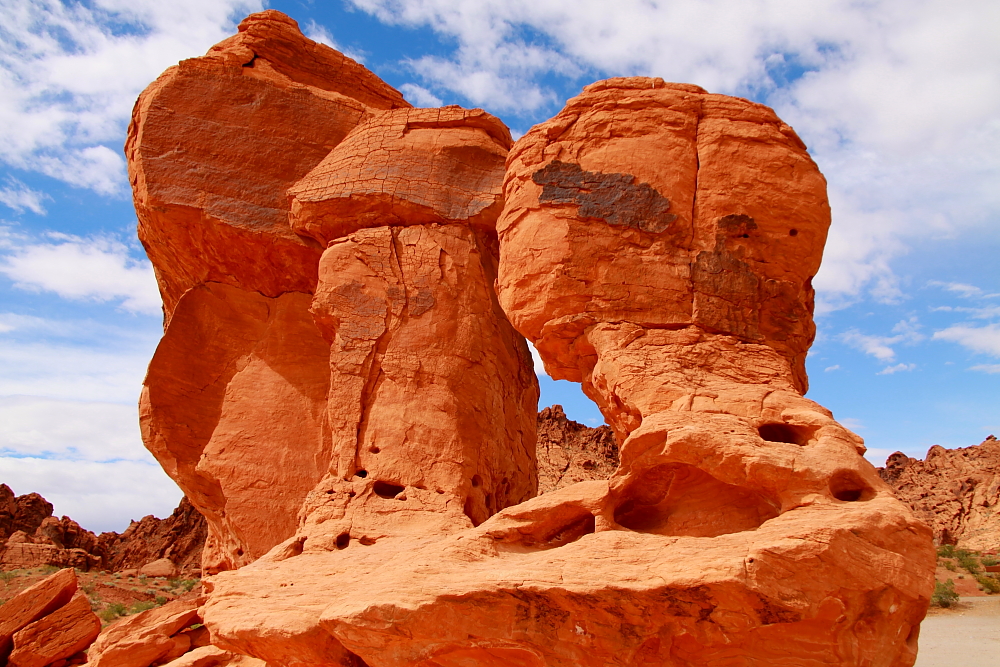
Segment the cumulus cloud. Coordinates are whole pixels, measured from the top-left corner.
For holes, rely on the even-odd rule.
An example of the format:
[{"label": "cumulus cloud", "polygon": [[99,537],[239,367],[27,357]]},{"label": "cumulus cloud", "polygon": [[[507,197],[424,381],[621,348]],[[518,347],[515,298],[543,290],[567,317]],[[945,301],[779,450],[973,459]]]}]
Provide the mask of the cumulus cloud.
[{"label": "cumulus cloud", "polygon": [[1000,364],[981,364],[972,366],[969,370],[970,370],[992,374],[1000,374]]},{"label": "cumulus cloud", "polygon": [[43,201],[49,198],[46,194],[33,190],[17,179],[7,178],[7,187],[0,188],[0,203],[18,212],[29,210],[39,215],[44,215],[46,211],[43,205]]},{"label": "cumulus cloud", "polygon": [[[881,336],[864,334],[853,328],[840,335],[840,341],[883,362],[895,361],[896,353],[892,346],[900,344],[914,344],[924,340],[924,336],[919,332],[920,326],[915,317],[898,322],[893,328],[893,336]],[[885,370],[882,374],[910,369],[898,368],[894,371]]]},{"label": "cumulus cloud", "polygon": [[407,83],[400,86],[400,90],[406,99],[417,107],[439,107],[443,105],[443,101],[425,88],[416,84],[411,83]]},{"label": "cumulus cloud", "polygon": [[0,161],[17,168],[39,172],[78,187],[89,188],[101,194],[120,193],[124,188],[124,162],[119,155],[121,139],[137,94],[162,71],[180,60],[202,52],[234,31],[234,21],[243,14],[262,8],[260,0],[97,0],[88,4],[55,0],[3,0],[4,20],[0,30],[0,135]]},{"label": "cumulus cloud", "polygon": [[933,339],[954,342],[974,352],[1000,357],[1000,324],[993,323],[983,326],[977,326],[962,324],[954,325],[933,333]]},{"label": "cumulus cloud", "polygon": [[841,308],[867,296],[891,304],[904,296],[893,264],[915,243],[928,239],[954,239],[974,228],[983,237],[999,240],[994,221],[1000,204],[1000,82],[995,73],[1000,47],[994,33],[1000,18],[1000,4],[975,0],[957,5],[939,0],[877,0],[861,3],[827,0],[804,4],[778,0],[673,1],[668,3],[541,0],[352,0],[352,4],[389,24],[429,27],[456,45],[451,53],[412,59],[406,62],[433,94],[446,90],[475,104],[522,115],[553,111],[563,98],[555,88],[606,76],[649,75],[697,83],[713,91],[750,97],[770,103],[803,137],[829,180],[834,219],[822,272],[816,277],[819,313]]},{"label": "cumulus cloud", "polygon": [[146,260],[132,257],[127,246],[115,237],[102,236],[85,238],[49,232],[47,242],[8,241],[6,252],[0,255],[0,272],[12,280],[21,289],[51,291],[66,299],[103,301],[120,301],[122,309],[147,314],[160,313],[161,303],[151,264]]},{"label": "cumulus cloud", "polygon": [[904,371],[911,371],[916,368],[916,364],[899,363],[895,365],[886,367],[877,373],[879,375],[889,375]]}]

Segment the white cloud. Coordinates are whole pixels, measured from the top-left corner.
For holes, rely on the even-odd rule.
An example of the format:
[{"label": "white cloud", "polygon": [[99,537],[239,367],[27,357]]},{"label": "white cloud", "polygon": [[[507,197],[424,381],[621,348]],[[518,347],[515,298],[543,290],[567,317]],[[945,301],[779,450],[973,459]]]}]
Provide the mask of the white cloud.
[{"label": "white cloud", "polygon": [[9,485],[16,494],[39,493],[54,505],[54,514],[70,516],[85,528],[97,532],[112,530],[121,532],[128,527],[130,520],[137,520],[150,513],[161,518],[168,516],[180,500],[182,493],[158,465],[139,461],[121,461],[106,463],[66,459],[0,456],[0,479]]},{"label": "white cloud", "polygon": [[979,327],[961,324],[949,327],[933,334],[933,340],[945,340],[957,343],[974,352],[988,354],[992,356],[1000,356],[1000,324],[995,323]]},{"label": "white cloud", "polygon": [[407,99],[417,107],[439,107],[443,105],[443,101],[424,87],[411,83],[407,83],[400,86],[400,90]]},{"label": "white cloud", "polygon": [[916,368],[916,364],[899,363],[895,365],[887,367],[877,373],[879,375],[889,375],[905,371],[911,371]]},{"label": "white cloud", "polygon": [[541,376],[547,376],[544,366],[544,364],[537,350],[531,342],[527,342],[532,358],[536,375]]},{"label": "white cloud", "polygon": [[927,282],[928,286],[940,287],[950,292],[956,293],[961,296],[968,298],[982,296],[983,290],[979,287],[962,283],[952,282],[945,282],[933,280]]},{"label": "white cloud", "polygon": [[234,31],[234,21],[262,7],[260,0],[96,0],[92,3],[64,3],[57,0],[3,0],[3,23],[0,32],[0,160],[18,168],[36,171],[104,195],[124,191],[126,183],[119,144],[138,93],[165,69],[182,59],[200,54]]},{"label": "white cloud", "polygon": [[836,364],[825,368],[823,372],[830,372],[835,371],[840,369],[840,365]]},{"label": "white cloud", "polygon": [[52,242],[9,244],[7,252],[0,256],[0,271],[22,289],[51,291],[66,299],[102,301],[121,300],[121,307],[130,311],[149,314],[160,313],[161,303],[152,268],[148,260],[133,258],[129,253],[128,247],[114,237],[98,237],[82,238],[68,235],[49,233]]},{"label": "white cloud", "polygon": [[990,374],[1000,374],[1000,364],[981,364],[970,367],[969,371],[970,370],[982,372]]},{"label": "white cloud", "polygon": [[44,215],[46,211],[42,202],[49,197],[43,193],[33,190],[20,181],[12,178],[7,178],[8,187],[0,189],[0,203],[20,213],[25,210],[29,210],[39,215]]},{"label": "white cloud", "polygon": [[0,456],[56,458],[100,462],[124,460],[152,463],[153,459],[141,444],[136,403],[124,404],[103,402],[54,400],[35,396],[0,396]]},{"label": "white cloud", "polygon": [[[895,350],[891,346],[899,344],[914,344],[924,339],[923,335],[919,333],[920,326],[915,317],[898,322],[893,328],[893,332],[897,335],[889,336],[878,336],[864,334],[853,328],[840,335],[840,340],[844,343],[869,355],[883,362],[890,362],[895,360]],[[887,370],[882,372],[896,372]]]},{"label": "white cloud", "polygon": [[431,91],[451,91],[476,104],[523,115],[561,103],[562,94],[555,95],[556,79],[576,85],[607,76],[648,75],[697,83],[712,91],[766,99],[805,139],[828,179],[834,219],[823,268],[816,280],[819,313],[846,306],[867,295],[884,302],[897,302],[903,295],[895,264],[913,244],[977,234],[978,244],[1000,241],[996,220],[1000,203],[1000,79],[996,75],[1000,44],[994,35],[1000,20],[1000,4],[987,0],[971,0],[958,5],[940,0],[876,0],[860,3],[832,0],[802,3],[785,0],[676,0],[668,3],[543,0],[351,0],[354,5],[388,23],[429,27],[456,45],[451,53],[407,61]]}]

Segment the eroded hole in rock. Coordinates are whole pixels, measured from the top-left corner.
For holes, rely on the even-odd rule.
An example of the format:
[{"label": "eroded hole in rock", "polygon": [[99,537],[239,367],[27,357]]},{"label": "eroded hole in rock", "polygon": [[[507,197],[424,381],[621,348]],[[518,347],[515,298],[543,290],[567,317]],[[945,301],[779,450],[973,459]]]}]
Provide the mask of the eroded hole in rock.
[{"label": "eroded hole in rock", "polygon": [[376,481],[373,486],[373,490],[375,494],[383,498],[391,499],[395,497],[404,490],[403,486],[383,481]]},{"label": "eroded hole in rock", "polygon": [[345,532],[339,535],[336,539],[336,547],[341,550],[347,548],[350,542],[350,534]]},{"label": "eroded hole in rock", "polygon": [[802,446],[808,444],[812,437],[814,429],[806,427],[784,423],[769,423],[758,426],[758,431],[761,438],[766,441],[794,444]]},{"label": "eroded hole in rock", "polygon": [[472,481],[472,486],[476,488],[482,485],[482,478],[478,475],[474,475],[472,478],[471,483]]},{"label": "eroded hole in rock", "polygon": [[789,236],[797,236],[798,232],[798,230],[794,228],[793,228],[788,231]]},{"label": "eroded hole in rock", "polygon": [[779,504],[751,489],[725,483],[705,472],[687,464],[671,463],[653,467],[638,477],[624,491],[614,514],[615,521],[623,527],[639,532],[678,536],[709,537],[755,529],[768,520],[777,516]]},{"label": "eroded hole in rock", "polygon": [[380,448],[377,446],[372,445],[369,449],[370,452],[376,454],[380,452]]},{"label": "eroded hole in rock", "polygon": [[366,478],[368,474],[367,470],[362,469],[357,471],[356,470],[355,476],[361,478]]},{"label": "eroded hole in rock", "polygon": [[874,497],[874,490],[868,485],[853,471],[842,471],[837,473],[831,478],[829,487],[830,491],[834,498],[847,502],[866,501]]},{"label": "eroded hole in rock", "polygon": [[367,536],[363,536],[358,540],[361,545],[368,546],[376,544],[376,539]]},{"label": "eroded hole in rock", "polygon": [[596,529],[596,523],[594,515],[589,513],[564,526],[557,531],[546,538],[543,546],[550,548],[556,548],[577,541],[585,535],[594,533]]}]

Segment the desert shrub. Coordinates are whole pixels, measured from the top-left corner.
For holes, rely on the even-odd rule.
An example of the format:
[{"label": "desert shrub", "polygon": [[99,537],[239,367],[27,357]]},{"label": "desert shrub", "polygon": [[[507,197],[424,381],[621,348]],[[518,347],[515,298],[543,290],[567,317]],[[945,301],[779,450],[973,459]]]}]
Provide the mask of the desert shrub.
[{"label": "desert shrub", "polygon": [[970,552],[966,550],[956,550],[956,558],[958,562],[958,565],[973,575],[979,574],[981,572],[981,568],[978,559]]},{"label": "desert shrub", "polygon": [[13,580],[18,575],[13,571],[2,571],[0,574],[0,579],[6,584]]},{"label": "desert shrub", "polygon": [[161,606],[165,604],[168,600],[166,597],[162,596],[156,596],[155,601],[156,606]]},{"label": "desert shrub", "polygon": [[157,603],[150,601],[141,601],[133,604],[133,605],[128,613],[135,614],[157,607]]},{"label": "desert shrub", "polygon": [[947,608],[959,601],[959,595],[955,590],[953,580],[950,579],[946,582],[936,582],[934,591],[931,598],[931,604],[944,608]]},{"label": "desert shrub", "polygon": [[994,566],[1000,563],[996,556],[985,555],[981,559],[982,565],[987,566]]},{"label": "desert shrub", "polygon": [[985,575],[979,575],[975,577],[983,590],[989,594],[993,594],[1000,593],[1000,581],[991,576]]},{"label": "desert shrub", "polygon": [[43,574],[50,575],[58,572],[60,568],[56,566],[52,565],[46,565],[39,568],[39,572]]},{"label": "desert shrub", "polygon": [[138,578],[141,583],[145,583],[148,577],[146,576],[148,575],[140,574],[138,577]]},{"label": "desert shrub", "polygon": [[98,612],[99,617],[106,622],[110,622],[121,616],[125,616],[127,612],[126,607],[123,603],[117,602],[108,604],[107,607]]},{"label": "desert shrub", "polygon": [[944,567],[950,571],[955,572],[958,570],[954,562],[950,560],[944,560],[943,563]]},{"label": "desert shrub", "polygon": [[189,579],[183,581],[183,586],[186,591],[191,591],[194,587],[200,583],[198,579]]},{"label": "desert shrub", "polygon": [[954,557],[954,545],[942,545],[938,547],[937,552],[939,557],[950,558]]}]

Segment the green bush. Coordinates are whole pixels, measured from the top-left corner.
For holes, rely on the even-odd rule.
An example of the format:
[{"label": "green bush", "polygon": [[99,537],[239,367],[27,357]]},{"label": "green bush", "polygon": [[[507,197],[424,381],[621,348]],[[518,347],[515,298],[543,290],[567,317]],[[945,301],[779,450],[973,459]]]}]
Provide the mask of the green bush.
[{"label": "green bush", "polygon": [[1000,581],[991,576],[985,575],[979,575],[975,577],[984,591],[991,595],[993,594],[1000,593]]},{"label": "green bush", "polygon": [[957,571],[957,568],[954,562],[950,560],[945,560],[944,562],[943,560],[944,567],[950,571],[955,572]]},{"label": "green bush", "polygon": [[13,571],[2,571],[0,574],[0,579],[6,584],[13,580],[18,575]]},{"label": "green bush", "polygon": [[934,591],[931,598],[931,604],[944,608],[947,608],[959,601],[959,595],[955,590],[953,580],[950,579],[946,582],[936,582]]},{"label": "green bush", "polygon": [[183,581],[183,586],[186,591],[191,591],[194,587],[200,583],[200,581],[196,579],[189,579]]},{"label": "green bush", "polygon": [[157,596],[155,599],[155,603],[157,606],[161,606],[165,604],[168,600],[166,597],[162,596]]},{"label": "green bush", "polygon": [[135,614],[155,608],[158,605],[154,602],[150,601],[141,601],[133,604],[132,608],[131,608],[129,613]]},{"label": "green bush", "polygon": [[1000,561],[994,556],[990,556],[989,555],[981,557],[981,563],[985,566],[993,566],[997,565]]},{"label": "green bush", "polygon": [[950,545],[942,545],[938,547],[937,552],[939,557],[951,558],[954,557],[954,546],[949,544]]},{"label": "green bush", "polygon": [[105,608],[98,612],[99,617],[106,622],[110,622],[121,616],[125,616],[127,612],[126,607],[123,603],[111,603]]},{"label": "green bush", "polygon": [[973,575],[979,574],[981,571],[981,567],[977,558],[970,552],[966,550],[956,550],[956,557],[959,566],[966,570]]}]

